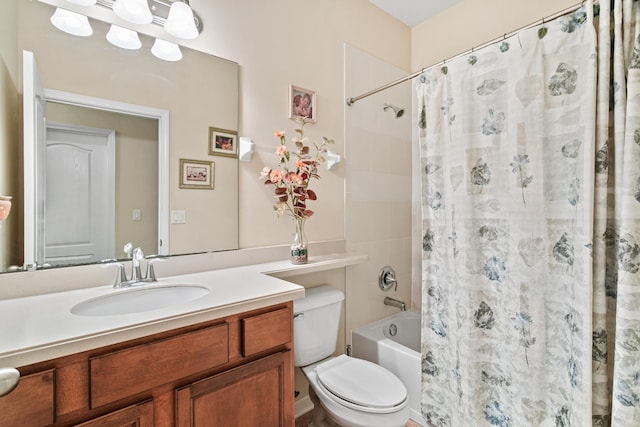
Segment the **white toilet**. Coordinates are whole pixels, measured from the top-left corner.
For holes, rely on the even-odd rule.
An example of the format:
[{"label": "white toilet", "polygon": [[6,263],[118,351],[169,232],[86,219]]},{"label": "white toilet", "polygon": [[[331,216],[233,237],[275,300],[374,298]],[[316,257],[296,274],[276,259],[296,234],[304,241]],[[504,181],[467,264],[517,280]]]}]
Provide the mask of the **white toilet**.
[{"label": "white toilet", "polygon": [[311,426],[318,427],[331,426],[335,423],[344,427],[404,427],[409,419],[409,411],[407,390],[403,384],[393,373],[382,367],[371,362],[343,355],[331,357],[335,351],[344,294],[328,285],[307,289],[304,298],[294,301],[294,365],[301,368],[310,384],[309,394],[315,406],[315,414]]}]

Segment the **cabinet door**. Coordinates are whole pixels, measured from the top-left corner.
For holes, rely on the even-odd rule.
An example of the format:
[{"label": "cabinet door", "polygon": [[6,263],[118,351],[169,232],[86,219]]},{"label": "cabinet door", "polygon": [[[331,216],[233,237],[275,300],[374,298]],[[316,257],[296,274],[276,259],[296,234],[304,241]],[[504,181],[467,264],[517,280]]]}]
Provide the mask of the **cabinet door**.
[{"label": "cabinet door", "polygon": [[176,414],[178,427],[205,426],[227,426],[262,427],[293,426],[294,418],[289,408],[289,401],[293,401],[293,388],[290,384],[291,355],[289,350],[269,356],[211,377],[192,384],[177,391],[177,403]]},{"label": "cabinet door", "polygon": [[80,424],[75,427],[153,427],[153,401],[147,401],[140,404],[131,406],[125,408],[81,424]]},{"label": "cabinet door", "polygon": [[4,426],[37,427],[54,423],[54,370],[52,369],[22,377],[17,387],[9,394],[0,398],[0,425]]}]

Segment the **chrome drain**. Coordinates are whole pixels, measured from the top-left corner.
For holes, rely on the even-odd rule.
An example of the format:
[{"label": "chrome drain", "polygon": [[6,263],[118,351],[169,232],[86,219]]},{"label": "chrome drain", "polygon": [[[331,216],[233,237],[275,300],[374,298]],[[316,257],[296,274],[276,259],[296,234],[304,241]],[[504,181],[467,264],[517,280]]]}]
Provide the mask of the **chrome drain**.
[{"label": "chrome drain", "polygon": [[391,324],[389,327],[389,334],[392,336],[396,336],[397,332],[397,326],[395,324]]}]

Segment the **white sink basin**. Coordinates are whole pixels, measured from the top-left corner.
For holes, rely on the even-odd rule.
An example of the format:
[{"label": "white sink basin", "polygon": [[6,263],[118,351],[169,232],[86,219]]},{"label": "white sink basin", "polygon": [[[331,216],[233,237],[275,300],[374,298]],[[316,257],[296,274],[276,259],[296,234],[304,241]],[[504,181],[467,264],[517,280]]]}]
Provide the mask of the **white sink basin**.
[{"label": "white sink basin", "polygon": [[70,309],[72,314],[83,316],[106,316],[128,314],[149,311],[195,300],[209,293],[209,289],[204,286],[175,284],[171,285],[147,287],[144,285],[138,288],[116,292],[83,301]]}]

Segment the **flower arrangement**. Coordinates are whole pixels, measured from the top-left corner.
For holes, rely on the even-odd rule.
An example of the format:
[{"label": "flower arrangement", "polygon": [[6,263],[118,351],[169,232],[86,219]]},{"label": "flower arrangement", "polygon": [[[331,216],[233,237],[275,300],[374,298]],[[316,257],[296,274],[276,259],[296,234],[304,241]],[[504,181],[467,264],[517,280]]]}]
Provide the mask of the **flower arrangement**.
[{"label": "flower arrangement", "polygon": [[309,186],[311,179],[319,179],[318,166],[325,161],[324,155],[327,151],[327,145],[333,144],[333,140],[323,137],[322,144],[313,143],[315,154],[311,153],[308,139],[304,135],[304,127],[308,122],[308,118],[301,117],[295,120],[300,126],[295,131],[297,135],[291,139],[296,148],[293,152],[286,147],[285,131],[275,132],[275,137],[279,139],[280,144],[275,149],[279,159],[278,165],[274,168],[264,167],[261,173],[261,179],[265,179],[264,184],[273,186],[275,199],[274,209],[279,218],[286,213],[296,221],[296,241],[293,243],[299,246],[296,250],[300,259],[294,260],[294,249],[292,245],[292,263],[305,263],[307,258],[306,245],[304,241],[304,221],[315,213],[307,207],[307,201],[317,200],[317,195]]}]

